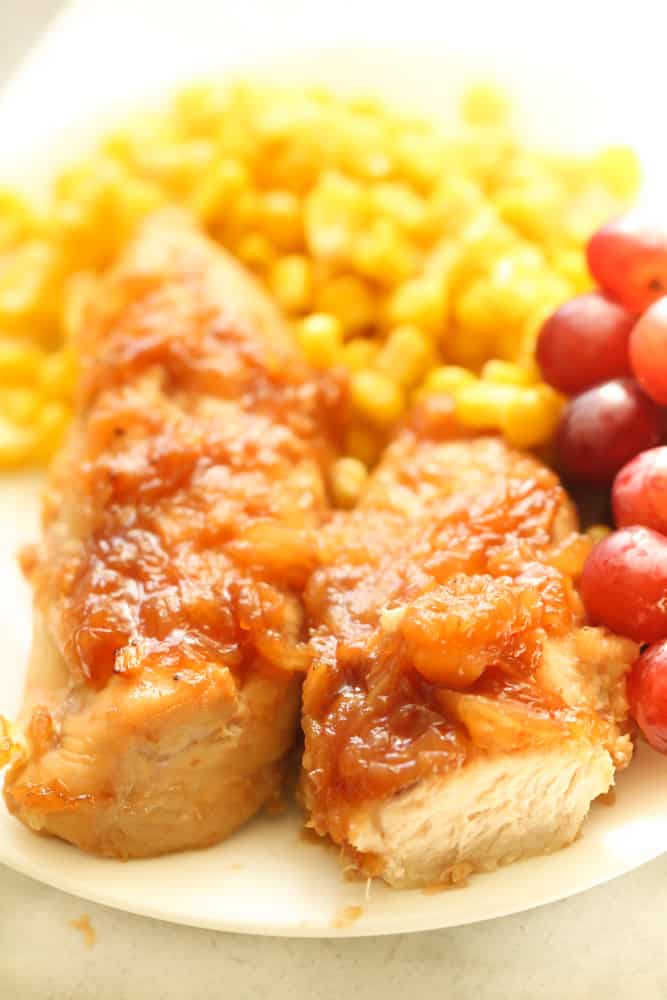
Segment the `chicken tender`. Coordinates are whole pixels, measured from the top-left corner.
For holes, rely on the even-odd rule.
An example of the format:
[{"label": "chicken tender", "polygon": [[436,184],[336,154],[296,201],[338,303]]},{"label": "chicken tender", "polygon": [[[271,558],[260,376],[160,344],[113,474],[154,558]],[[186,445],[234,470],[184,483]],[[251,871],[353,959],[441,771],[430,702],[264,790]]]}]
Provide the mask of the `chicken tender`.
[{"label": "chicken tender", "polygon": [[52,474],[44,505],[42,542],[23,558],[34,592],[34,639],[21,720],[23,750],[5,777],[5,800],[10,810],[32,830],[58,836],[102,856],[137,857],[214,844],[240,826],[279,790],[285,757],[297,734],[302,674],[309,662],[300,592],[315,562],[317,531],[328,508],[323,480],[331,450],[326,427],[334,425],[340,393],[332,377],[314,377],[300,357],[286,323],[248,275],[178,212],[164,212],[150,220],[109,276],[81,334],[82,375],[75,425]]},{"label": "chicken tender", "polygon": [[315,655],[304,689],[303,795],[312,828],[343,846],[347,862],[398,887],[438,884],[524,856],[554,850],[574,840],[593,799],[610,788],[616,768],[627,765],[633,750],[628,732],[624,676],[637,651],[636,644],[587,625],[575,583],[591,542],[578,533],[575,511],[555,475],[534,458],[515,452],[496,437],[456,439],[457,429],[444,420],[444,430],[416,420],[387,450],[355,512],[335,517],[323,536],[330,563],[315,570],[304,593]]}]

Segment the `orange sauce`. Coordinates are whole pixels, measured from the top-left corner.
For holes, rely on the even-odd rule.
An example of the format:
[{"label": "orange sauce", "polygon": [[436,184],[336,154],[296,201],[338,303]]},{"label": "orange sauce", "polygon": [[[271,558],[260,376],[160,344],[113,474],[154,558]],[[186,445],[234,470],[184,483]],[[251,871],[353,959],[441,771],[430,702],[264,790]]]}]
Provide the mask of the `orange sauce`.
[{"label": "orange sauce", "polygon": [[[309,664],[299,592],[304,577],[304,553],[310,544],[311,565],[317,556],[313,538],[327,509],[322,473],[341,400],[335,377],[311,375],[295,351],[273,359],[254,329],[208,308],[194,272],[189,283],[148,283],[142,295],[101,317],[88,333],[79,405],[78,450],[46,503],[46,525],[55,524],[53,552],[46,551],[36,573],[36,591],[58,601],[58,644],[73,670],[95,687],[103,687],[114,673],[130,677],[144,666],[169,670],[177,680],[181,671],[215,663],[241,676],[249,669],[304,670]],[[59,544],[57,522],[63,516],[59,495],[75,496],[77,545]],[[301,541],[279,559],[275,531],[287,528]]]}]

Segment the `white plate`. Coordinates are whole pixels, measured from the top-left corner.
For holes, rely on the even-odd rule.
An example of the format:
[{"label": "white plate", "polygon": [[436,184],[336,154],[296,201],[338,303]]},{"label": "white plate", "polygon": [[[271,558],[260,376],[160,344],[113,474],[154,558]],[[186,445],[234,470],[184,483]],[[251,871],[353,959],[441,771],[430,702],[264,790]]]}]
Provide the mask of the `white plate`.
[{"label": "white plate", "polygon": [[[40,185],[64,150],[84,142],[114,108],[193,75],[229,72],[242,65],[266,76],[279,75],[387,93],[388,97],[447,116],[463,81],[483,72],[501,77],[521,102],[523,128],[538,139],[565,146],[612,138],[635,142],[647,162],[650,201],[661,204],[666,155],[653,128],[650,48],[629,72],[615,72],[614,20],[606,20],[605,48],[592,45],[596,28],[585,5],[561,4],[558,22],[550,27],[549,49],[533,47],[543,32],[540,4],[457,5],[456,23],[443,17],[441,8],[417,0],[403,5],[369,2],[346,6],[286,1],[282,4],[245,0],[242,6],[192,0],[186,4],[144,0],[138,15],[129,0],[83,0],[69,7],[0,100],[0,171]],[[26,874],[80,896],[137,913],[198,926],[265,934],[308,936],[381,934],[451,926],[508,914],[573,894],[627,871],[662,853],[667,845],[667,760],[642,747],[629,771],[620,778],[615,806],[595,805],[580,840],[555,856],[529,860],[475,880],[465,889],[443,893],[395,892],[374,883],[367,898],[365,884],[343,881],[334,851],[302,841],[297,812],[275,819],[259,819],[224,844],[206,851],[124,864],[91,858],[64,844],[31,835],[0,809],[0,860]],[[0,485],[0,707],[10,713],[18,703],[30,628],[29,598],[12,555],[21,541],[37,537],[35,477],[16,477]],[[359,918],[345,927],[335,927],[349,907],[361,907]],[[488,31],[482,40],[476,32],[482,17]],[[448,44],[435,45],[439,33]],[[518,17],[524,30],[514,30]]]}]

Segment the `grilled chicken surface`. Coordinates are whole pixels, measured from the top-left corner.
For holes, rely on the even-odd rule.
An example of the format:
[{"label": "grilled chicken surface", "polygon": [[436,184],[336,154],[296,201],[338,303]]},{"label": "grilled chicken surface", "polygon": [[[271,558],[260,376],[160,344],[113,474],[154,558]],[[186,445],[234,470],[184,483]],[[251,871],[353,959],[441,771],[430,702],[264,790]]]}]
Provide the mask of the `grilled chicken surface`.
[{"label": "grilled chicken surface", "polygon": [[452,426],[434,432],[426,424],[402,432],[386,453],[355,512],[334,517],[324,534],[332,561],[314,572],[306,588],[306,609],[313,628],[314,659],[304,689],[303,723],[306,736],[303,791],[312,827],[344,847],[348,862],[397,886],[419,886],[459,879],[470,872],[561,847],[574,839],[593,799],[610,788],[616,768],[627,765],[631,755],[624,678],[638,648],[602,629],[587,627],[574,582],[590,543],[577,532],[575,511],[553,473],[532,458],[513,451],[497,438],[451,439]]},{"label": "grilled chicken surface", "polygon": [[300,591],[314,561],[313,536],[327,509],[322,473],[330,452],[321,430],[336,407],[336,384],[310,376],[279,313],[234,261],[200,235],[183,215],[167,212],[150,221],[109,276],[81,335],[82,378],[75,425],[51,476],[44,504],[42,541],[23,560],[34,589],[34,640],[21,719],[25,748],[6,776],[5,799],[10,810],[32,830],[57,835],[95,853],[121,857],[144,856],[215,843],[238,827],[279,790],[284,758],[297,733],[302,672],[308,661]]}]

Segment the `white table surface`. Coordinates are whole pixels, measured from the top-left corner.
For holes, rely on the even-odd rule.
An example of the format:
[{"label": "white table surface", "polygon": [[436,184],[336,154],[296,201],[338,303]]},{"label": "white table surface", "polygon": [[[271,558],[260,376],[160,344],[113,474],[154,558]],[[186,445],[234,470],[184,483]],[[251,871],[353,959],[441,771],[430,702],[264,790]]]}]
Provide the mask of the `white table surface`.
[{"label": "white table surface", "polygon": [[[569,900],[505,919],[452,930],[387,938],[329,941],[255,938],[194,930],[143,919],[87,903],[41,885],[0,866],[0,1000],[210,1000],[218,997],[327,1000],[351,993],[358,1000],[391,1000],[414,995],[461,1000],[543,1000],[590,1000],[635,997],[645,1000],[667,999],[667,958],[665,951],[667,856],[611,883]],[[60,4],[61,0],[0,0],[0,84]],[[86,913],[97,936],[93,947],[86,946],[83,934],[68,923]]]}]

